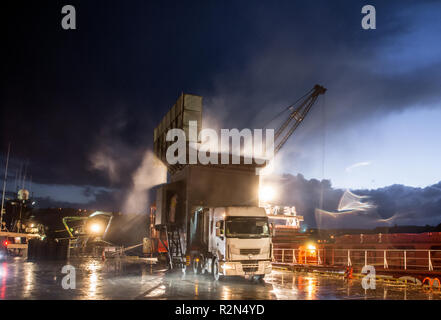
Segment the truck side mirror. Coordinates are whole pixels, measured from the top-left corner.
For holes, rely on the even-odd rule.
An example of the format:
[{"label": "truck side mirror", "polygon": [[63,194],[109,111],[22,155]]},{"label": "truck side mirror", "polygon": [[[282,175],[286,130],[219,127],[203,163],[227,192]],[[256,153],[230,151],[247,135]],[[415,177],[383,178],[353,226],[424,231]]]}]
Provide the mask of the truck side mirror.
[{"label": "truck side mirror", "polygon": [[273,238],[275,235],[275,230],[274,223],[270,223],[270,233]]},{"label": "truck side mirror", "polygon": [[222,240],[224,236],[224,234],[223,221],[221,220],[220,220],[216,222],[216,236],[220,237]]}]

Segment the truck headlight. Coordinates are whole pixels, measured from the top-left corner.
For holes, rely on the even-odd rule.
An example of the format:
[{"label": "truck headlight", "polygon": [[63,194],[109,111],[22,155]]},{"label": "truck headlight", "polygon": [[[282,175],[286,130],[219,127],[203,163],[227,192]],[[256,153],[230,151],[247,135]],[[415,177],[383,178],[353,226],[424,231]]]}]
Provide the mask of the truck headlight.
[{"label": "truck headlight", "polygon": [[224,270],[228,270],[235,269],[235,264],[231,264],[225,263],[221,265],[221,268]]}]

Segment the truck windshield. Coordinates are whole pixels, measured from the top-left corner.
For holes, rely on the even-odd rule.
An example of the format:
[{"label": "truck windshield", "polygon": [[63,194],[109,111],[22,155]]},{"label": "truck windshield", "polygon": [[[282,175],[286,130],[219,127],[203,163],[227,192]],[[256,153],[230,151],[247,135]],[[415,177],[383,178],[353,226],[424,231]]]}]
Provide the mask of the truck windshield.
[{"label": "truck windshield", "polygon": [[251,238],[268,237],[270,235],[268,223],[268,219],[261,217],[229,217],[226,221],[226,236],[229,237]]}]

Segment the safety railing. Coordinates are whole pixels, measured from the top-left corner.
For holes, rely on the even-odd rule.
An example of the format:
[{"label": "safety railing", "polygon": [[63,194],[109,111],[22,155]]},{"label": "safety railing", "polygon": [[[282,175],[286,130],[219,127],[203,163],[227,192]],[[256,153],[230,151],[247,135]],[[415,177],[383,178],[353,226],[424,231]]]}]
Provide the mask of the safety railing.
[{"label": "safety railing", "polygon": [[125,251],[129,250],[142,245],[143,244],[139,244],[125,249],[123,246],[114,246],[110,244],[106,246],[101,245],[93,246],[86,246],[86,244],[83,240],[85,239],[73,238],[75,239],[69,239],[67,249],[67,258],[74,257],[91,257],[95,258],[100,257],[120,257],[124,255]]},{"label": "safety railing", "polygon": [[399,270],[429,270],[427,271],[441,270],[441,250],[395,249],[294,249],[289,249],[273,248],[273,261],[279,263],[298,265],[312,265],[335,266],[351,266],[362,267],[365,265],[372,265],[379,268]]}]

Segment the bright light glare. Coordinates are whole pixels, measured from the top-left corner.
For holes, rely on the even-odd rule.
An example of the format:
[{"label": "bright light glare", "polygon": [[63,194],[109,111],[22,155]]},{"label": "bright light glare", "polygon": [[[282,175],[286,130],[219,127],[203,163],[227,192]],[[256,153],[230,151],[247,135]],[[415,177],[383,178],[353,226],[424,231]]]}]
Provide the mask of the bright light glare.
[{"label": "bright light glare", "polygon": [[311,251],[315,251],[316,250],[316,246],[312,244],[308,244],[310,245],[307,245],[307,249]]},{"label": "bright light glare", "polygon": [[101,225],[97,223],[94,223],[90,225],[90,231],[93,233],[98,233],[102,231],[102,227]]},{"label": "bright light glare", "polygon": [[266,202],[270,201],[274,199],[276,193],[274,188],[270,186],[262,186],[259,191],[259,197],[260,201],[265,202]]}]

